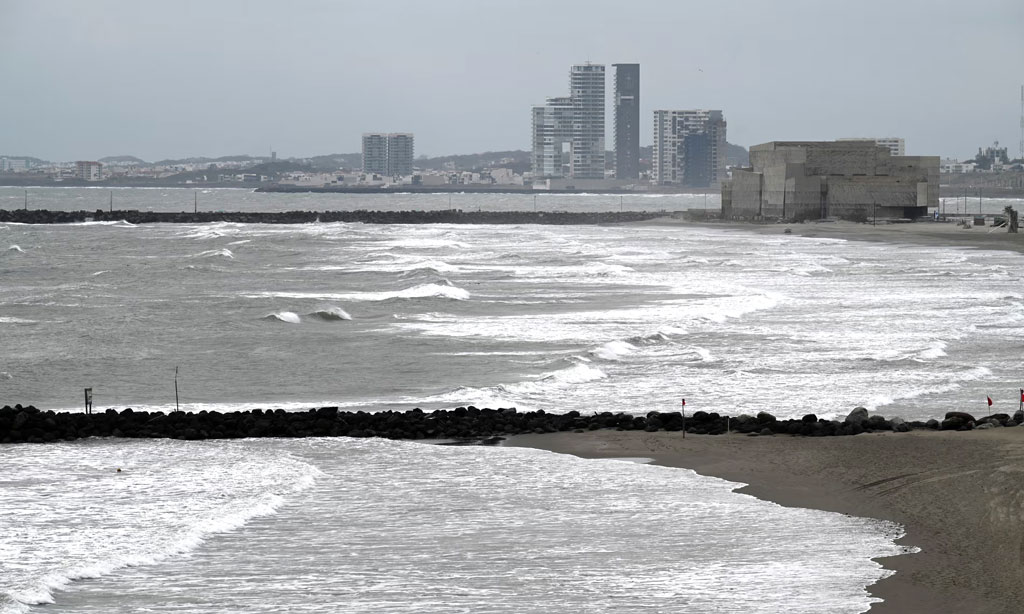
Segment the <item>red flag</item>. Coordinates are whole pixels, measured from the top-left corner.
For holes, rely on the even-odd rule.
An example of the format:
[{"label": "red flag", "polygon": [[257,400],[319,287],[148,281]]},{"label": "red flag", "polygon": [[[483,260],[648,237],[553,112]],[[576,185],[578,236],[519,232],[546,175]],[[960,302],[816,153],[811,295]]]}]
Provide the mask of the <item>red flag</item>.
[{"label": "red flag", "polygon": [[992,402],[993,404],[991,397],[987,397],[987,402],[988,406],[992,406]]}]

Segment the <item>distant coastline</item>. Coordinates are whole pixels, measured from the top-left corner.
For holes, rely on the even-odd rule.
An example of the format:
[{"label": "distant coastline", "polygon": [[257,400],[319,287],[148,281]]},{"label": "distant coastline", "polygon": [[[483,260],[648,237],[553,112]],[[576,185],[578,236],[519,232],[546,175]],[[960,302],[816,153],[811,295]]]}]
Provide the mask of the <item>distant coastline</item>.
[{"label": "distant coastline", "polygon": [[[442,185],[432,186],[410,185],[379,187],[369,186],[305,186],[286,184],[227,182],[182,183],[178,181],[117,181],[107,180],[91,182],[77,179],[68,179],[60,181],[42,180],[37,177],[24,178],[9,175],[0,177],[0,187],[31,188],[82,188],[105,189],[140,188],[164,188],[192,190],[217,189],[240,189],[263,193],[381,194],[457,194],[462,193],[540,195],[604,194],[623,195],[719,194],[719,187],[693,188],[677,186],[662,186],[646,185],[641,189],[617,188],[589,189],[535,189],[530,186],[502,185]],[[979,197],[979,191],[983,198],[1024,198],[1024,187],[966,186],[962,184],[941,184],[940,189],[940,198],[961,198],[966,195],[972,202]]]}]

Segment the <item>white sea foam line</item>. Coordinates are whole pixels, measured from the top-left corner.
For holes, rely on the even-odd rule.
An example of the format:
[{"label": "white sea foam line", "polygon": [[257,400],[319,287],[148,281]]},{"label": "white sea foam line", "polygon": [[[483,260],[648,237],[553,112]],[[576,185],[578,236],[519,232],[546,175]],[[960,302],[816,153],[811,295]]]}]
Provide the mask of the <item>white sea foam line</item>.
[{"label": "white sea foam line", "polygon": [[374,302],[397,298],[428,298],[432,297],[447,298],[455,300],[467,300],[471,297],[469,292],[459,287],[439,284],[424,284],[403,290],[384,292],[332,293],[310,292],[266,292],[241,294],[247,298],[281,298],[331,300],[356,301],[369,301]]}]

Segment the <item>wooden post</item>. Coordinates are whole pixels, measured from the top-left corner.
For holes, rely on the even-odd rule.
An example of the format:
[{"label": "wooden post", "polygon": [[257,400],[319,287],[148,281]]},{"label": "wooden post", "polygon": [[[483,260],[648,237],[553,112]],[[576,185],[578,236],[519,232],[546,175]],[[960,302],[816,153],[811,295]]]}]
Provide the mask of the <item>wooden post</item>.
[{"label": "wooden post", "polygon": [[194,191],[194,213],[197,213],[197,191]]},{"label": "wooden post", "polygon": [[92,388],[90,387],[84,389],[85,407],[85,414],[92,414]]},{"label": "wooden post", "polygon": [[683,421],[682,428],[683,438],[685,438],[686,432],[686,416],[685,409],[686,403],[685,398],[681,398],[682,414],[682,423]]},{"label": "wooden post", "polygon": [[174,382],[175,392],[176,412],[180,411],[178,391],[178,385],[177,381],[178,371],[178,365],[175,368],[175,373]]},{"label": "wooden post", "polygon": [[112,199],[113,201],[112,194],[112,189],[109,194],[109,211],[112,212]]}]

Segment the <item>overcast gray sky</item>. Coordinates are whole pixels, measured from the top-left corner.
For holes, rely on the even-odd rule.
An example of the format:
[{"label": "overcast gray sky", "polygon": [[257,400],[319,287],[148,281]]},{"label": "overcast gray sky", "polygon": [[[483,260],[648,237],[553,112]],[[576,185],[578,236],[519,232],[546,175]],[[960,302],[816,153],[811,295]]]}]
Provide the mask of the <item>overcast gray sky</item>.
[{"label": "overcast gray sky", "polygon": [[665,0],[507,1],[471,0],[280,1],[0,0],[0,153],[69,161],[130,153],[148,160],[195,155],[264,154],[272,147],[283,157],[360,151],[360,134],[367,131],[415,132],[417,156],[530,148],[530,108],[550,96],[567,95],[569,65],[589,60],[597,63],[636,62],[641,64],[642,143],[650,144],[653,109],[715,108],[725,111],[729,141],[746,146],[771,140],[819,140],[853,136],[902,136],[909,154],[967,157],[996,140],[1018,154],[1021,85],[1024,81],[1024,0],[731,0],[727,2]]}]

